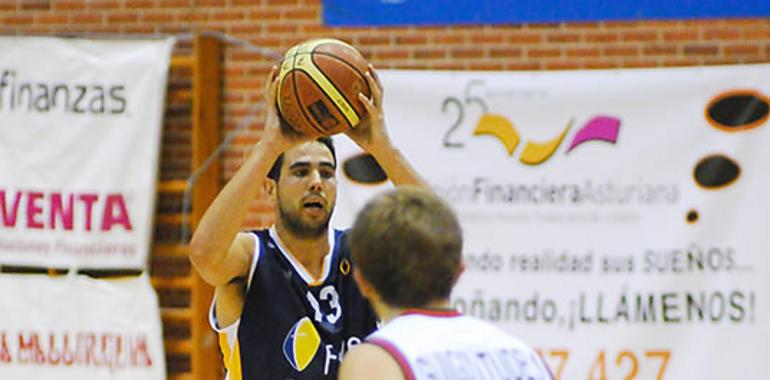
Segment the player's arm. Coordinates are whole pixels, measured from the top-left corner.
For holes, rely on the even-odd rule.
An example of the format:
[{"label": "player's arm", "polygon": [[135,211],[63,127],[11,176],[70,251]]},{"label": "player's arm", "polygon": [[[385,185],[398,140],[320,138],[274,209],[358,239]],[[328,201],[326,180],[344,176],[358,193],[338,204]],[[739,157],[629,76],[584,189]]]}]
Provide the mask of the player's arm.
[{"label": "player's arm", "polygon": [[378,346],[371,344],[363,343],[353,348],[350,352],[346,354],[342,362],[338,375],[338,380],[357,380],[361,379],[374,380],[405,380],[403,372],[396,360],[388,353],[383,349]]},{"label": "player's arm", "polygon": [[394,185],[407,185],[428,188],[426,183],[396,147],[391,143],[385,127],[382,105],[382,86],[371,64],[369,70],[364,74],[371,90],[371,100],[360,93],[359,100],[367,110],[367,117],[354,129],[345,133],[364,150],[371,154],[390,179]]},{"label": "player's arm", "polygon": [[260,142],[255,145],[247,159],[205,212],[192,237],[190,245],[190,260],[203,279],[210,284],[217,287],[225,286],[235,280],[247,276],[254,244],[248,234],[239,233],[247,216],[250,203],[264,187],[268,172],[279,155],[285,150],[301,141],[300,136],[286,136],[281,130],[274,102],[277,85],[274,67],[267,81],[265,94],[266,110],[265,132]]},{"label": "player's arm", "polygon": [[215,330],[219,331],[232,325],[241,318],[245,297],[247,279],[244,275],[243,277],[239,277],[224,285],[215,287],[215,294],[214,298],[215,302],[214,309],[216,320]]}]

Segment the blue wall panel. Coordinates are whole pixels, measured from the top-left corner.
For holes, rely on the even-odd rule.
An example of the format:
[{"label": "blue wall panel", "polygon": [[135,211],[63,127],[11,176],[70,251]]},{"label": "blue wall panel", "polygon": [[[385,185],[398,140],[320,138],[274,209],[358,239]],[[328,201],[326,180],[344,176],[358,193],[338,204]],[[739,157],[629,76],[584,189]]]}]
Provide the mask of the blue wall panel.
[{"label": "blue wall panel", "polygon": [[618,0],[614,1],[602,0],[501,1],[487,0],[323,0],[323,15],[325,24],[333,26],[379,26],[477,24],[504,24],[591,21],[611,20],[666,19],[761,17],[770,16],[770,0],[646,0],[632,1]]}]

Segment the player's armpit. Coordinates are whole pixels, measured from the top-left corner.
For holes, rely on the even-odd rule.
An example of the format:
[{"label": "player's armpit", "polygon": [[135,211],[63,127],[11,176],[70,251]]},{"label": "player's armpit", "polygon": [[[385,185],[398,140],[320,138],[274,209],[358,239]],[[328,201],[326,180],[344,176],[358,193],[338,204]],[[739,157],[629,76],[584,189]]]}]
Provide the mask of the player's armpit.
[{"label": "player's armpit", "polygon": [[373,380],[404,380],[406,379],[401,368],[396,360],[390,354],[380,347],[372,344],[363,343],[351,349],[351,351],[345,355],[341,365],[338,377],[339,380],[358,380],[362,379]]},{"label": "player's armpit", "polygon": [[217,287],[215,293],[215,313],[217,322],[219,327],[223,328],[231,325],[240,319],[245,299],[246,278],[242,277],[225,285]]}]

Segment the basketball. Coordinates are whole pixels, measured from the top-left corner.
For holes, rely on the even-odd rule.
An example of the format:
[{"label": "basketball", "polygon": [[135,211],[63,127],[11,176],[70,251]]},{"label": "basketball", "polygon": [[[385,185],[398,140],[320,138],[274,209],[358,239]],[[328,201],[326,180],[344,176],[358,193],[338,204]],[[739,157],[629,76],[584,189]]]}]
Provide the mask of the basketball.
[{"label": "basketball", "polygon": [[359,92],[368,97],[372,94],[364,76],[368,68],[368,63],[358,50],[345,42],[335,39],[312,39],[294,46],[286,52],[281,64],[276,100],[280,116],[290,128],[301,134],[317,136],[330,136],[356,127],[365,116],[366,110],[358,98]]}]

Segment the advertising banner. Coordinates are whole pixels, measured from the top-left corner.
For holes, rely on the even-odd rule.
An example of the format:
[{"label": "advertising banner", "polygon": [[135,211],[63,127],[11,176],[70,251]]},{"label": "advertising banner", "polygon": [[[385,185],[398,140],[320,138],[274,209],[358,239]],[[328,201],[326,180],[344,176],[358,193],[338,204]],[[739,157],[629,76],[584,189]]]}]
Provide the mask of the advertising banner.
[{"label": "advertising banner", "polygon": [[158,300],[147,276],[108,281],[91,279],[86,276],[49,278],[38,275],[21,275],[1,274],[0,279],[0,316],[0,378],[8,380],[34,380],[67,379],[162,380],[166,378],[162,332]]},{"label": "advertising banner", "polygon": [[[770,182],[770,126],[767,122],[770,91],[770,65],[693,68],[543,72],[462,72],[382,71],[386,120],[391,139],[436,191],[457,210],[464,230],[465,271],[452,297],[453,307],[496,324],[539,349],[559,379],[683,379],[766,378],[765,360],[770,356],[770,200],[766,195]],[[340,178],[335,226],[350,226],[357,211],[370,196],[389,187],[370,159],[345,139],[338,139]]]},{"label": "advertising banner", "polygon": [[0,132],[0,265],[94,268],[142,268],[146,265],[154,206],[159,152],[160,131],[171,49],[175,40],[91,40],[36,37],[0,37]]}]

